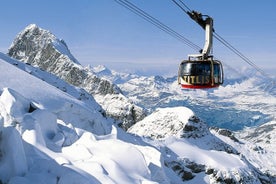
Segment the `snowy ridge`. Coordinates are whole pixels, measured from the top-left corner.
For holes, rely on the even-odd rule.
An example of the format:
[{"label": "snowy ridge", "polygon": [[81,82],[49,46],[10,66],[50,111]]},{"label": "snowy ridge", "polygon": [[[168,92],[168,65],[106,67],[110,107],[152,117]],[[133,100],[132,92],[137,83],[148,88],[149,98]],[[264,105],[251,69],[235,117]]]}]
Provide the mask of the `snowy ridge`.
[{"label": "snowy ridge", "polygon": [[155,139],[169,139],[172,135],[177,138],[185,138],[189,141],[194,145],[201,147],[204,145],[204,148],[214,150],[237,154],[238,152],[232,147],[223,142],[219,139],[210,133],[208,126],[197,117],[195,115],[190,109],[183,107],[175,107],[173,108],[165,108],[159,109],[143,120],[137,123],[130,128],[128,132],[142,136],[149,137]]},{"label": "snowy ridge", "polygon": [[[105,109],[106,114],[117,120],[120,125],[125,129],[129,128],[133,124],[144,117],[145,113],[142,108],[133,103],[126,97],[122,94],[120,89],[114,84],[109,81],[96,76],[89,68],[85,68],[73,57],[64,41],[57,38],[49,31],[42,29],[35,25],[31,24],[17,35],[13,43],[9,49],[8,55],[16,59],[40,68],[57,76],[67,82],[73,85],[84,89],[90,94],[95,96],[95,98]],[[119,104],[123,104],[128,108],[121,108],[120,112],[114,112],[105,105],[111,99]]]},{"label": "snowy ridge", "polygon": [[[246,144],[245,147],[248,147],[249,150],[253,150],[252,152],[244,151],[247,158],[250,159],[253,164],[257,167],[259,167],[262,172],[266,172],[272,174],[276,172],[276,151],[275,153],[276,147],[276,138],[275,134],[276,128],[276,121],[271,121],[260,126],[251,128],[247,128],[235,134],[239,137],[239,138],[244,140]],[[243,149],[245,148],[241,148],[239,149]],[[254,154],[251,153],[253,152]]]},{"label": "snowy ridge", "polygon": [[[7,62],[1,58],[1,70],[4,70],[0,73],[2,79],[6,78],[10,80],[3,80],[0,85],[1,89],[10,89],[16,93],[19,93],[19,96],[27,96],[32,97],[32,103],[34,107],[38,107],[44,109],[50,109],[53,113],[58,114],[63,121],[70,120],[70,123],[88,130],[93,131],[95,130],[89,126],[94,125],[98,126],[99,125],[104,127],[106,124],[100,123],[106,119],[99,110],[99,105],[92,101],[85,103],[74,97],[39,79],[21,70]],[[75,111],[82,106],[83,111],[79,111],[79,115],[84,117],[83,125],[79,123],[80,119],[75,119],[69,116],[63,116],[63,114],[68,112]],[[103,128],[104,129],[99,129],[97,134],[102,134],[105,132],[110,132],[110,128],[107,129]],[[95,115],[95,120],[92,124],[88,117]],[[44,73],[46,78],[51,78],[51,75]],[[67,84],[66,88],[70,89],[70,85]],[[15,99],[9,103],[17,100]],[[35,89],[39,87],[39,90]],[[91,96],[90,99],[94,99]]]},{"label": "snowy ridge", "polygon": [[239,141],[230,131],[221,129],[215,129],[210,132],[207,125],[198,118],[195,115],[191,110],[184,107],[177,107],[173,108],[165,108],[159,109],[143,120],[132,126],[128,131],[128,132],[143,136],[149,137],[153,139],[158,139],[164,141],[153,141],[155,145],[157,145],[163,149],[165,149],[166,154],[164,162],[170,168],[186,182],[190,184],[189,180],[193,183],[256,183],[269,182],[265,175],[259,175],[260,171],[255,169],[255,167],[262,167],[262,165],[255,164],[255,166],[251,165],[247,158],[248,157],[243,157],[241,151],[249,154],[251,152],[249,148],[237,150],[235,147],[239,148],[244,147],[242,142]]},{"label": "snowy ridge", "polygon": [[95,108],[100,112],[105,113],[101,106],[96,102],[94,98],[83,89],[78,87],[73,86],[62,80],[58,77],[47,72],[40,70],[40,69],[27,64],[25,64],[6,55],[2,53],[0,53],[0,59],[2,59],[9,63],[34,76],[61,90],[73,96],[77,99],[83,101],[85,101],[85,104],[89,107]]},{"label": "snowy ridge", "polygon": [[88,67],[92,72],[98,76],[107,80],[112,81],[116,84],[120,84],[124,83],[129,80],[136,77],[140,77],[137,75],[125,73],[120,73],[113,70],[108,69],[106,66],[102,65],[99,65],[94,67],[88,66]]},{"label": "snowy ridge", "polygon": [[[10,47],[9,52],[9,54],[16,52],[19,52],[15,54],[19,57],[17,59],[24,61],[31,61],[28,59],[30,59],[28,54],[33,53],[37,53],[41,50],[39,49],[46,46],[44,45],[52,44],[59,52],[67,57],[75,63],[80,64],[71,53],[68,48],[64,40],[60,40],[58,39],[52,34],[48,31],[47,30],[43,30],[40,28],[35,24],[30,24],[30,25],[26,27],[23,31],[19,33],[15,39]],[[22,44],[24,46],[23,48],[24,50],[19,49],[18,46]],[[32,42],[26,42],[26,40],[30,40]]]},{"label": "snowy ridge", "polygon": [[[5,77],[10,80],[0,82],[1,93],[0,100],[0,128],[1,136],[0,147],[1,157],[0,168],[1,172],[0,177],[1,182],[8,183],[36,183],[42,181],[46,183],[134,183],[139,180],[147,180],[149,173],[146,163],[137,148],[129,144],[116,139],[116,128],[112,126],[110,121],[103,117],[101,113],[93,109],[88,109],[85,104],[71,96],[21,70],[1,59],[1,77]],[[131,153],[139,162],[135,161],[124,164],[121,157],[124,152]],[[142,166],[133,171],[135,176],[126,175],[127,172],[133,165]],[[117,177],[118,172],[126,176],[124,177]],[[109,153],[112,148],[115,150],[111,153],[119,153],[114,155]],[[95,168],[91,170],[88,168]]]}]

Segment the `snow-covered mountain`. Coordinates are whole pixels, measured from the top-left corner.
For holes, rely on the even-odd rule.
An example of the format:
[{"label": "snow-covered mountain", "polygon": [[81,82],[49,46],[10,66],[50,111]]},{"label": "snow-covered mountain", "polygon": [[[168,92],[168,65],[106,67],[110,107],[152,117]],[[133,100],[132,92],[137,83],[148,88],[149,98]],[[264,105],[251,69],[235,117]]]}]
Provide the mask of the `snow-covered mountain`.
[{"label": "snow-covered mountain", "polygon": [[[274,134],[276,128],[274,119],[275,107],[275,96],[273,92],[255,87],[264,83],[256,78],[249,78],[234,80],[217,89],[201,91],[195,90],[183,91],[178,88],[175,78],[164,78],[160,76],[146,77],[129,74],[121,74],[101,66],[93,68],[83,68],[71,54],[64,41],[54,44],[58,39],[52,37],[50,32],[31,25],[19,34],[9,50],[9,55],[20,60],[11,58],[7,55],[0,53],[0,138],[0,183],[20,184],[45,183],[65,184],[76,183],[116,183],[120,184],[141,183],[179,184],[184,183],[246,183],[250,184],[269,183],[276,183],[276,138]],[[142,120],[136,119],[136,123],[129,128],[127,133],[116,125],[117,116],[124,116],[128,110],[133,111],[135,106],[146,108],[150,114]],[[101,86],[97,81],[105,81],[119,91],[112,93],[101,94],[102,90],[96,90],[91,93],[83,84]],[[93,75],[97,80],[82,84],[83,75],[88,76]],[[233,132],[224,128],[228,126],[234,130],[238,122],[245,124],[238,127],[239,131]],[[48,70],[59,70],[62,75],[52,72],[48,74]],[[111,111],[116,114],[115,119],[107,113]],[[263,124],[253,128],[242,129],[246,126],[253,126]],[[64,76],[73,76],[70,80]],[[210,129],[208,125],[217,126]],[[80,81],[75,83],[69,80]]]},{"label": "snow-covered mountain", "polygon": [[[118,120],[122,127],[126,129],[136,122],[142,119],[145,115],[144,110],[133,103],[121,93],[121,90],[115,85],[109,81],[98,77],[91,72],[88,68],[84,68],[70,52],[64,40],[59,39],[49,31],[39,28],[36,24],[31,24],[18,34],[9,49],[8,55],[23,62],[36,66],[57,76],[69,83],[84,89],[89,93],[94,95],[95,99],[102,105],[108,115]],[[118,104],[116,110],[109,108],[109,103]],[[120,108],[122,106],[125,108]]]},{"label": "snow-covered mountain", "polygon": [[[263,172],[267,172],[275,176],[276,162],[275,163],[276,154],[275,138],[276,124],[276,88],[275,81],[249,70],[239,73],[230,69],[231,75],[226,75],[226,80],[224,85],[217,89],[205,90],[180,90],[175,78],[165,78],[161,76],[143,77],[144,76],[130,75],[125,79],[126,74],[123,74],[112,71],[103,75],[100,70],[94,70],[95,74],[100,73],[102,77],[117,80],[113,80],[128,97],[132,99],[138,104],[154,114],[158,114],[150,124],[146,118],[133,126],[129,131],[153,137],[165,136],[170,131],[170,127],[176,126],[175,123],[167,123],[168,119],[162,126],[162,129],[156,128],[157,121],[163,118],[160,114],[156,113],[156,109],[161,108],[180,106],[185,106],[192,110],[198,117],[209,125],[222,128],[226,128],[238,132],[232,132],[216,128],[212,129],[212,133],[221,132],[226,132],[226,135],[235,135],[239,140],[243,140],[244,146],[239,145],[227,142],[248,158],[253,165],[259,168]],[[99,67],[105,70],[105,67]]]},{"label": "snow-covered mountain", "polygon": [[180,90],[176,77],[166,78],[159,76],[146,77],[144,76],[131,75],[120,73],[114,71],[106,72],[101,72],[103,71],[109,70],[102,66],[93,70],[95,74],[112,81],[117,84],[126,96],[136,102],[137,104],[151,112],[158,108],[163,107],[185,106],[191,109],[203,120],[211,126],[215,126],[235,130],[240,130],[245,127],[259,125],[272,120],[276,118],[276,85],[270,80],[254,73],[240,74],[235,74],[235,76],[230,78],[227,75],[227,67],[226,70],[226,77],[225,84],[219,88],[207,90]]}]

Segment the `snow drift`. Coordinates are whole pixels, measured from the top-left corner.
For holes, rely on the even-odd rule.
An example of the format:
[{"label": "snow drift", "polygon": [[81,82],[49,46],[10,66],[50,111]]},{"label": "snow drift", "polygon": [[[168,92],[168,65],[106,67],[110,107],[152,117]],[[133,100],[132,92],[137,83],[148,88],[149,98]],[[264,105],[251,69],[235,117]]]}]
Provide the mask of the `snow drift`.
[{"label": "snow drift", "polygon": [[[0,82],[1,93],[0,100],[0,129],[1,133],[0,150],[1,155],[0,168],[1,172],[0,177],[1,181],[5,183],[106,183],[138,183],[138,181],[158,180],[150,175],[153,173],[163,172],[161,168],[156,168],[152,172],[148,167],[149,161],[144,158],[147,152],[152,152],[158,155],[158,151],[152,146],[148,146],[141,152],[138,145],[131,144],[117,139],[117,128],[112,125],[112,120],[106,118],[92,106],[81,101],[35,77],[21,70],[1,59],[0,64],[1,72],[0,77],[10,79]],[[131,159],[125,154],[132,155]],[[158,165],[162,165],[160,159]],[[167,180],[164,174],[163,180]],[[140,145],[141,149],[145,146]],[[126,162],[127,157],[130,159]]]}]

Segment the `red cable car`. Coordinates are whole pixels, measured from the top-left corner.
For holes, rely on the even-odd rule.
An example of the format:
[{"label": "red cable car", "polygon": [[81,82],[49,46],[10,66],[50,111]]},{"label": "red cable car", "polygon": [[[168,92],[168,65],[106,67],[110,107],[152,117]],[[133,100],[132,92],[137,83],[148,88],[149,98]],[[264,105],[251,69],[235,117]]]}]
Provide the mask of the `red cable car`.
[{"label": "red cable car", "polygon": [[206,33],[205,38],[205,46],[200,54],[190,55],[189,56],[188,60],[182,61],[179,67],[178,76],[178,82],[183,89],[189,88],[196,89],[202,89],[218,87],[223,83],[223,70],[221,62],[212,58],[214,57],[209,55],[212,46],[213,28],[213,19],[208,16],[204,21],[201,14],[197,12],[193,11],[188,13],[191,18],[195,20],[199,25],[204,28]]},{"label": "red cable car", "polygon": [[188,88],[199,89],[210,88],[219,87],[219,85],[223,84],[223,70],[221,62],[217,60],[213,60],[213,58],[202,60],[191,60],[189,57],[189,60],[186,60],[182,61],[179,67],[178,77],[178,81],[182,88]]}]

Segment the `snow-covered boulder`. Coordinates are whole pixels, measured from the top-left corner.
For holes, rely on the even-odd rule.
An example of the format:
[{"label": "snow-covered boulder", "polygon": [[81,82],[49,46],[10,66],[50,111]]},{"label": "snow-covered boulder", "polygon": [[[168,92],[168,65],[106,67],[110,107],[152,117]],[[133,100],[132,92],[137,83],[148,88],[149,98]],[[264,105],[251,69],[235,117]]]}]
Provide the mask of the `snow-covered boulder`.
[{"label": "snow-covered boulder", "polygon": [[[0,183],[26,184],[35,183],[63,183],[73,183],[77,182],[84,183],[99,183],[92,177],[88,178],[77,172],[56,163],[54,159],[64,146],[69,146],[78,140],[84,130],[73,127],[72,124],[63,122],[63,120],[57,118],[59,115],[46,109],[40,109],[40,107],[35,106],[35,103],[18,92],[9,88],[4,88],[1,90],[0,101],[0,118],[1,122],[0,129]],[[28,89],[34,93],[34,98],[37,98],[35,90],[43,90],[43,88]],[[44,93],[49,93],[49,89],[47,90],[44,89]],[[79,109],[77,110],[81,112],[83,110]],[[22,76],[21,80],[25,78]]]},{"label": "snow-covered boulder", "polygon": [[105,107],[107,102],[110,98],[107,95],[119,96],[112,99],[112,101],[117,100],[119,101],[115,104],[121,104],[126,107],[132,106],[131,107],[127,113],[125,109],[120,113],[131,118],[120,118],[117,114],[112,111],[109,111],[109,107],[105,109],[108,115],[118,120],[126,130],[131,125],[145,116],[145,112],[138,106],[134,104],[129,100],[120,101],[122,93],[119,87],[107,80],[97,77],[88,67],[84,68],[73,56],[64,41],[57,38],[50,32],[40,28],[36,24],[31,24],[18,34],[9,49],[8,55],[14,58],[38,67],[59,77],[70,84],[84,89],[92,95],[100,95],[99,99],[99,103]]}]

